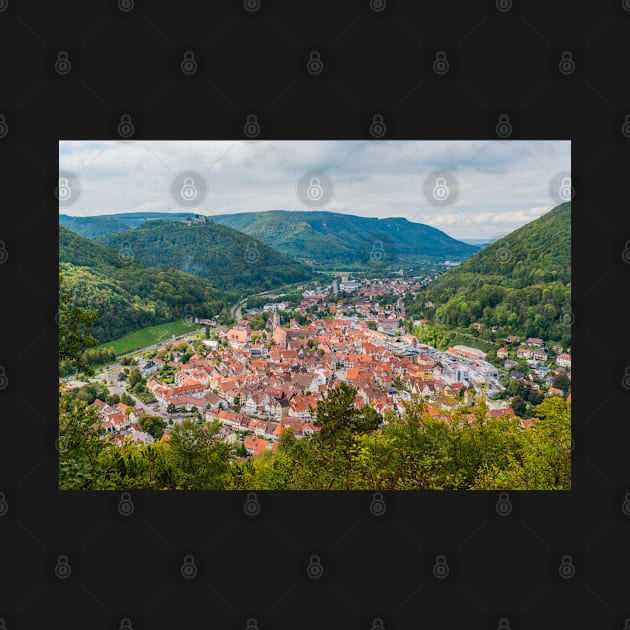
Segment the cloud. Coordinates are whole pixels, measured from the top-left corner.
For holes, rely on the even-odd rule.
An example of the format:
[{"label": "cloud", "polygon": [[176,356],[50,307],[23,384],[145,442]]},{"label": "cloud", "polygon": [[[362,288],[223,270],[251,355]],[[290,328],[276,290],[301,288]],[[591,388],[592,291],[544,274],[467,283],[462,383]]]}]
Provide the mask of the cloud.
[{"label": "cloud", "polygon": [[[140,211],[191,211],[214,214],[275,209],[308,210],[297,194],[297,182],[307,172],[324,172],[335,186],[332,197],[323,209],[374,217],[401,217],[435,226],[458,238],[481,238],[511,231],[555,206],[549,191],[550,182],[557,173],[570,171],[570,141],[499,142],[495,141],[387,141],[381,142],[359,141],[168,141],[94,142],[65,141],[60,144],[60,170],[73,173],[81,182],[81,196],[72,206],[59,208],[65,214],[90,215]],[[171,185],[176,176],[186,170],[198,172],[206,181],[209,192],[197,207],[181,207],[172,194]],[[435,171],[448,171],[457,181],[459,192],[453,205],[438,207],[428,202],[423,193],[423,181]]]}]

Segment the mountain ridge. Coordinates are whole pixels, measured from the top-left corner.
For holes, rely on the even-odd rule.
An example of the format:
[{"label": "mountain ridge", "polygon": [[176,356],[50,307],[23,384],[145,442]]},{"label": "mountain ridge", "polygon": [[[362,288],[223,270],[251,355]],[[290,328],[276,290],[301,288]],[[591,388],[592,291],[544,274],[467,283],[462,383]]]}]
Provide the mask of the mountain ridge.
[{"label": "mountain ridge", "polygon": [[257,212],[240,212],[231,214],[203,215],[196,213],[162,213],[158,212],[122,213],[89,217],[72,217],[60,214],[60,223],[82,235],[106,243],[106,236],[141,227],[145,227],[151,222],[162,220],[182,221],[191,217],[204,217],[208,221],[234,229],[260,241],[293,259],[321,269],[351,266],[357,268],[366,266],[416,264],[420,261],[462,260],[476,252],[479,246],[454,239],[439,229],[401,217],[367,217],[324,210],[268,210]]},{"label": "mountain ridge", "polygon": [[227,315],[227,307],[224,294],[213,287],[205,280],[178,270],[164,270],[144,265],[123,252],[115,252],[60,225],[59,230],[59,271],[63,278],[62,291],[69,294],[76,305],[85,308],[98,310],[99,314],[94,327],[94,334],[100,342],[106,342],[142,327],[173,321],[191,313],[201,318],[222,314]]},{"label": "mountain ridge", "polygon": [[[562,203],[543,215],[484,248],[431,283],[420,297],[408,301],[408,313],[411,318],[427,318],[449,327],[466,327],[478,321],[488,327],[497,326],[512,334],[559,341],[565,346],[570,345],[571,295],[571,203]],[[435,308],[425,306],[431,303],[435,304]]]},{"label": "mountain ridge", "polygon": [[94,241],[114,250],[129,248],[137,259],[148,265],[165,269],[177,269],[204,278],[214,286],[230,293],[257,292],[311,279],[312,271],[305,265],[291,259],[260,241],[231,228],[209,221],[194,225],[167,219],[154,219],[130,230],[99,236]]},{"label": "mountain ridge", "polygon": [[[263,212],[245,212],[212,216],[212,220],[263,240],[271,246],[298,260],[307,260],[319,268],[328,268],[340,265],[372,265],[376,262],[396,264],[413,263],[423,259],[447,259],[462,260],[476,252],[478,247],[458,241],[435,227],[410,221],[404,217],[383,218],[367,217],[328,211],[317,211],[268,210]],[[380,253],[374,257],[375,250]]]}]

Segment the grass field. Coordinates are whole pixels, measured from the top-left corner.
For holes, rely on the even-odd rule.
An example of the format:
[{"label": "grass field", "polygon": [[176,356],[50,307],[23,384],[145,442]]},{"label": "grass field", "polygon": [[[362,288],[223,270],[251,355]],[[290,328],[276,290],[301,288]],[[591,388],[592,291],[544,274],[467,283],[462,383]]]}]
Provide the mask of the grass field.
[{"label": "grass field", "polygon": [[178,321],[157,325],[149,327],[129,333],[118,339],[101,344],[98,348],[113,348],[118,356],[123,354],[155,344],[159,342],[169,340],[173,335],[177,336],[200,329],[200,325],[190,324],[184,321],[178,320]]}]

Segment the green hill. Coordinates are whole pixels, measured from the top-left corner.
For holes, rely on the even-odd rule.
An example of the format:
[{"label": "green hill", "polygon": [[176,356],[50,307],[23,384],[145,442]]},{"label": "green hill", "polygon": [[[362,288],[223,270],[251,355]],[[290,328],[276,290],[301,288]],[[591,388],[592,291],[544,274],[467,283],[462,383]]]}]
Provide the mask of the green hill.
[{"label": "green hill", "polygon": [[308,280],[312,277],[312,271],[305,265],[291,259],[258,240],[228,227],[210,221],[202,224],[190,225],[177,221],[155,219],[148,221],[134,229],[100,236],[95,240],[115,251],[126,252],[145,264],[165,269],[177,269],[204,278],[214,286],[222,289],[237,297],[243,293],[258,292],[297,282]]},{"label": "green hill", "polygon": [[[570,326],[566,324],[570,317],[571,289],[571,204],[565,202],[544,215],[486,247],[430,284],[425,294],[408,303],[408,314],[412,319],[425,318],[434,320],[448,327],[467,327],[476,321],[489,326],[499,326],[504,332],[562,342],[564,346],[570,345]],[[436,308],[426,308],[426,301],[434,303]]]},{"label": "green hill", "polygon": [[146,221],[153,219],[184,219],[193,216],[197,216],[193,213],[171,213],[149,212],[139,212],[137,213],[123,213],[106,215],[88,216],[72,216],[61,214],[59,217],[60,224],[83,237],[92,239],[104,235],[119,232],[138,227]]},{"label": "green hill", "polygon": [[190,313],[202,318],[208,318],[223,312],[226,306],[223,292],[216,290],[205,280],[178,270],[165,270],[148,267],[125,256],[125,250],[121,250],[121,255],[74,233],[60,225],[59,230],[59,251],[60,273],[63,277],[62,290],[70,295],[77,306],[98,310],[99,315],[94,328],[94,336],[101,342],[107,342],[139,328],[176,320]]},{"label": "green hill", "polygon": [[105,216],[83,217],[79,217],[64,215],[59,215],[59,221],[60,225],[86,238],[93,238],[105,234],[128,229],[128,227],[125,223],[114,218]]},{"label": "green hill", "polygon": [[262,212],[253,212],[214,216],[213,220],[257,238],[294,259],[304,261],[319,269],[364,268],[375,263],[412,264],[420,261],[442,259],[461,260],[478,251],[478,247],[460,242],[437,229],[402,218],[378,219],[321,211],[295,211],[274,210]]}]

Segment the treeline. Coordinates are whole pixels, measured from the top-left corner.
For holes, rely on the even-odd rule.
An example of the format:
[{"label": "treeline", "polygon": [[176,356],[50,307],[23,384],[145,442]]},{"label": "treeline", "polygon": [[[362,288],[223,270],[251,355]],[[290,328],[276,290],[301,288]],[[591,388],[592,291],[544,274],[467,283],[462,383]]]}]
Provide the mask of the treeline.
[{"label": "treeline", "polygon": [[313,274],[304,264],[294,261],[260,241],[225,226],[210,222],[204,225],[187,226],[180,221],[152,220],[132,230],[109,234],[98,237],[99,242],[114,251],[128,251],[145,264],[164,269],[174,269],[203,278],[211,284],[229,293],[230,298],[237,298],[242,294],[264,291],[280,286],[310,279]]},{"label": "treeline", "polygon": [[[455,411],[447,422],[432,419],[419,399],[407,405],[402,418],[390,413],[386,426],[379,427],[378,414],[370,407],[354,408],[355,389],[343,383],[330,391],[318,407],[316,424],[321,430],[311,438],[296,439],[290,430],[283,432],[277,452],[267,451],[255,458],[242,461],[233,448],[217,437],[218,424],[187,420],[173,427],[169,439],[145,445],[131,443],[114,445],[93,427],[97,417],[85,403],[62,397],[60,405],[60,485],[62,489],[130,489],[338,490],[358,489],[373,490],[519,489],[528,490],[571,489],[570,449],[570,404],[559,397],[548,398],[536,407],[539,420],[532,428],[522,429],[517,418],[487,419],[484,404]],[[475,423],[469,422],[469,414],[475,415]]]},{"label": "treeline", "polygon": [[[571,237],[570,204],[561,204],[548,213],[482,250],[433,282],[417,298],[406,301],[408,316],[413,319],[426,319],[448,327],[465,328],[476,321],[489,327],[499,326],[505,333],[556,341],[565,347],[570,346],[571,308]],[[432,302],[436,307],[427,306]]]},{"label": "treeline", "polygon": [[[95,366],[114,361],[116,358],[116,351],[112,348],[95,348],[86,350],[83,354],[83,358],[86,363],[91,366]],[[68,366],[64,366],[60,371],[60,376],[67,376],[73,372]]]},{"label": "treeline", "polygon": [[443,232],[425,224],[408,221],[402,218],[378,219],[324,211],[267,211],[256,213],[241,213],[217,216],[214,220],[257,238],[294,259],[307,261],[319,269],[362,271],[369,269],[376,272],[386,270],[397,270],[402,266],[422,266],[425,261],[451,259],[461,259],[475,252],[478,248],[453,239]]},{"label": "treeline", "polygon": [[78,267],[68,263],[60,263],[60,271],[64,279],[63,289],[77,306],[99,312],[92,331],[95,337],[102,343],[118,338],[131,331],[153,325],[177,320],[189,314],[204,318],[227,312],[225,300],[201,279],[173,270],[163,271],[151,268],[107,269],[103,272],[92,268]]},{"label": "treeline", "polygon": [[100,343],[118,338],[131,331],[148,326],[174,321],[188,315],[207,318],[220,314],[224,321],[229,318],[225,294],[212,287],[206,280],[176,269],[160,269],[146,266],[134,258],[133,253],[127,248],[122,248],[116,252],[82,237],[60,225],[59,240],[60,273],[64,278],[63,289],[75,306],[98,312],[92,332]]},{"label": "treeline", "polygon": [[[558,342],[564,347],[571,346],[571,285],[556,283],[532,286],[518,289],[489,284],[494,279],[473,274],[442,279],[421,298],[408,302],[407,314],[410,319],[428,319],[434,323],[448,327],[466,328],[477,321],[488,327],[499,326],[504,334],[513,334],[525,337],[537,337]],[[426,300],[438,304],[437,308],[426,308]]]}]

